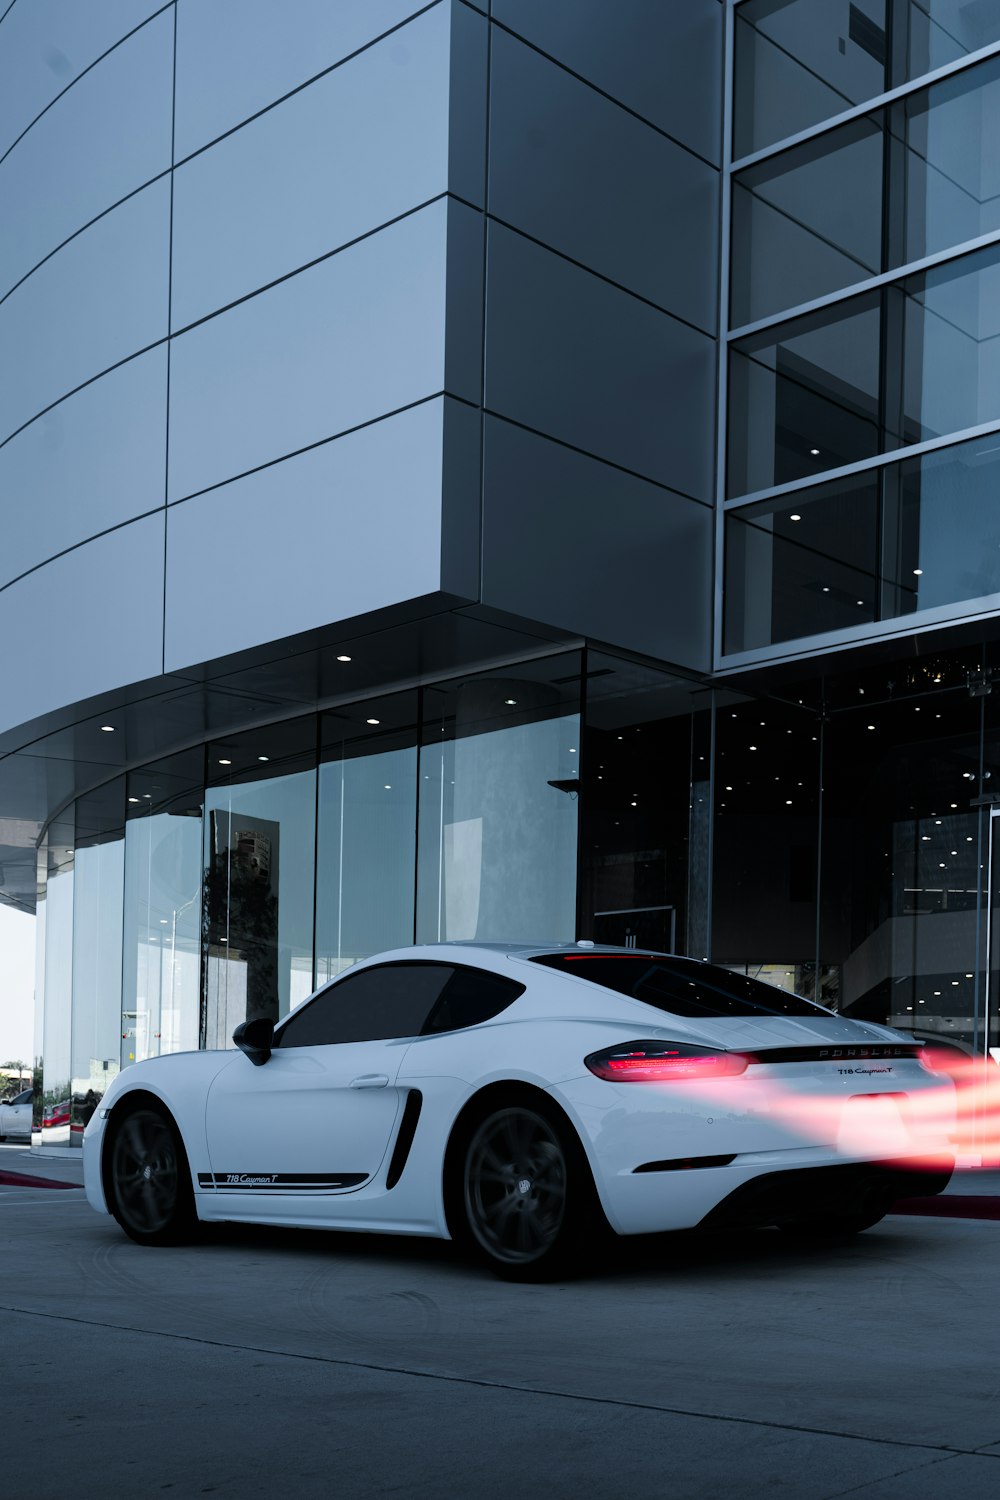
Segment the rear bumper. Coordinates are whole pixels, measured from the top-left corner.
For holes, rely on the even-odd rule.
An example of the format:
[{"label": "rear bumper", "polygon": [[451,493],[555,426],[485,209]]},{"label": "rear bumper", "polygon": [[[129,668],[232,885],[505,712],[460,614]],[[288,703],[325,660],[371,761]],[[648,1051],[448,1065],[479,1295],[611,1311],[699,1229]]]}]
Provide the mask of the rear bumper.
[{"label": "rear bumper", "polygon": [[836,1217],[860,1217],[870,1211],[883,1211],[898,1198],[931,1196],[941,1193],[949,1183],[954,1167],[954,1158],[943,1157],[936,1163],[924,1161],[918,1169],[904,1161],[855,1162],[766,1173],[747,1181],[726,1196],[701,1220],[700,1228],[743,1228]]}]

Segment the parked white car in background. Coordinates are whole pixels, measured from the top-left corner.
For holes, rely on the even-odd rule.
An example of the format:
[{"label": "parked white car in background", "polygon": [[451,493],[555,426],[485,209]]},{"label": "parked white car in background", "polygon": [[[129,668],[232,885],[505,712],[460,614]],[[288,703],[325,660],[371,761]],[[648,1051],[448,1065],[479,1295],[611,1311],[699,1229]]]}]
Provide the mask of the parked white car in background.
[{"label": "parked white car in background", "polygon": [[233,1034],[239,1050],[165,1055],[127,1068],[112,1083],[83,1135],[87,1198],[141,1244],[182,1240],[202,1221],[241,1221],[452,1237],[504,1276],[523,1278],[561,1274],[581,1263],[609,1229],[623,1235],[707,1225],[774,1225],[809,1232],[850,1233],[876,1224],[897,1196],[941,1191],[954,1165],[947,1133],[954,1123],[953,1085],[922,1067],[920,1043],[885,1027],[848,1020],[783,990],[690,958],[581,944],[543,947],[449,944],[399,950],[358,963],[274,1025],[263,1017],[245,1022]]},{"label": "parked white car in background", "polygon": [[5,1103],[0,1103],[0,1140],[10,1137],[30,1138],[31,1133],[33,1089],[29,1088],[20,1092],[11,1100]]}]

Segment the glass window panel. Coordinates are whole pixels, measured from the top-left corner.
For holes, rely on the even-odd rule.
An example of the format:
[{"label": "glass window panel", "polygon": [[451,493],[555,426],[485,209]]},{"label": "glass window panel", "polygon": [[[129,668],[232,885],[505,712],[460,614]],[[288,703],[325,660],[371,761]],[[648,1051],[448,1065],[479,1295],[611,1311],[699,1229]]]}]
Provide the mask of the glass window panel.
[{"label": "glass window panel", "polygon": [[862,0],[749,0],[737,8],[735,23],[734,154],[737,158],[768,146],[936,68],[964,57],[1000,39],[1000,0]]},{"label": "glass window panel", "polygon": [[734,156],[743,156],[837,114],[885,91],[887,0],[820,0],[747,0],[735,12]]},{"label": "glass window panel", "polygon": [[124,821],[125,781],[122,777],[77,802],[73,932],[73,999],[71,1075],[71,1144],[80,1145],[82,1133],[119,1068],[122,979],[123,898],[125,858]]},{"label": "glass window panel", "polygon": [[727,514],[725,651],[751,650],[773,642],[861,625],[876,618],[876,582],[878,526],[878,474],[864,474],[764,502]]},{"label": "glass window panel", "polygon": [[[692,817],[692,743],[693,683],[619,658],[588,650],[586,670],[586,725],[584,743],[580,916],[582,935],[598,942],[670,952],[688,952],[689,827]],[[707,776],[707,761],[698,762],[702,776]]]},{"label": "glass window panel", "polygon": [[326,1045],[420,1035],[444,987],[455,971],[447,965],[427,963],[403,963],[377,966],[336,982],[295,1015],[279,1033],[276,1042],[281,1048]]},{"label": "glass window panel", "polygon": [[96,216],[170,166],[173,65],[173,18],[169,11],[151,21],[84,76],[41,117],[21,142],[0,164],[0,296],[64,241]]},{"label": "glass window panel", "polygon": [[882,114],[858,120],[753,167],[733,180],[732,319],[733,326],[747,323],[861,281],[882,270],[882,185],[884,146]]},{"label": "glass window panel", "polygon": [[[902,441],[911,444],[1000,418],[1000,247],[994,246],[907,280],[888,294],[897,302],[903,298],[903,339]],[[893,412],[887,412],[885,447],[893,447]]]},{"label": "glass window panel", "polygon": [[904,260],[911,261],[1000,228],[1000,158],[994,146],[1000,131],[1000,58],[996,58],[907,98],[904,106],[906,151]]},{"label": "glass window panel", "polygon": [[883,612],[889,616],[1000,594],[1000,514],[996,505],[1000,475],[1000,435],[993,435],[909,460],[884,476],[886,489],[883,556]]},{"label": "glass window panel", "polygon": [[204,1046],[227,1047],[238,1022],[264,1016],[276,1021],[312,991],[316,772],[315,720],[313,716],[208,744],[203,905]]},{"label": "glass window panel", "polygon": [[412,943],[414,928],[417,760],[417,694],[408,693],[381,700],[372,700],[322,716],[322,742],[319,784],[316,924],[317,983],[323,983],[363,957]]},{"label": "glass window panel", "polygon": [[567,941],[576,935],[577,802],[580,783],[580,659],[576,653],[425,690],[420,762],[417,939],[424,942],[466,939],[485,941]]},{"label": "glass window panel", "polygon": [[172,1052],[196,1049],[199,1044],[201,927],[203,753],[200,749],[145,767],[128,778],[126,811],[122,1023],[122,1064]]},{"label": "glass window panel", "polygon": [[44,979],[41,1120],[41,1146],[68,1146],[70,1141],[70,1097],[72,1022],[73,884],[73,826],[62,820],[50,827],[46,879],[44,948]]},{"label": "glass window panel", "polygon": [[712,908],[712,956],[717,962],[743,970],[748,976],[827,1004],[830,997],[818,983],[815,968],[818,884],[820,728],[806,692],[752,701],[729,692],[716,693]]},{"label": "glass window panel", "polygon": [[437,1004],[425,1023],[424,1033],[444,1032],[477,1025],[500,1013],[524,992],[525,986],[504,976],[464,966],[456,966]]},{"label": "glass window panel", "polygon": [[906,77],[913,78],[954,61],[994,42],[1000,37],[1000,0],[909,0],[897,0],[899,20],[896,24],[905,23],[906,47]]},{"label": "glass window panel", "polygon": [[872,456],[879,451],[879,393],[880,309],[877,295],[871,294],[736,343],[731,350],[729,402],[729,495],[752,492]]}]

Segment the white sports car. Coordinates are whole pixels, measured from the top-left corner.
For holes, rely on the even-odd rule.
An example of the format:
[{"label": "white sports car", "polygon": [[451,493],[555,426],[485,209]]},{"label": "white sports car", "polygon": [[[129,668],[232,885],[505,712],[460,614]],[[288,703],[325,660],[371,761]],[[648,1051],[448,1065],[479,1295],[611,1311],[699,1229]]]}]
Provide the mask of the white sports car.
[{"label": "white sports car", "polygon": [[847,1020],[800,997],[709,964],[674,956],[581,944],[546,947],[452,944],[408,948],[374,957],[347,970],[274,1026],[268,1019],[247,1020],[233,1034],[239,1050],[167,1055],[131,1066],[114,1079],[82,1141],[88,1199],[140,1244],[177,1242],[203,1221],[238,1221],[451,1237],[505,1276],[533,1278],[563,1273],[584,1261],[602,1237],[712,1225],[777,1225],[812,1232],[851,1232],[877,1223],[897,1196],[941,1191],[953,1169],[953,1085],[921,1065],[921,1045],[885,1027]]}]

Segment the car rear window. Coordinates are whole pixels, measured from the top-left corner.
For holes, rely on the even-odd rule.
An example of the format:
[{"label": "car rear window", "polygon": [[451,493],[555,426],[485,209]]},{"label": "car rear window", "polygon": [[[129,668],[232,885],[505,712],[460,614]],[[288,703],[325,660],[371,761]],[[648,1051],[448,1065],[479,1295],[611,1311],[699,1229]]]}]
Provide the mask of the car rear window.
[{"label": "car rear window", "polygon": [[637,954],[596,954],[556,953],[535,956],[531,961],[550,967],[675,1015],[694,1018],[738,1016],[785,1016],[825,1014],[822,1008],[800,996],[723,968],[687,959]]}]

